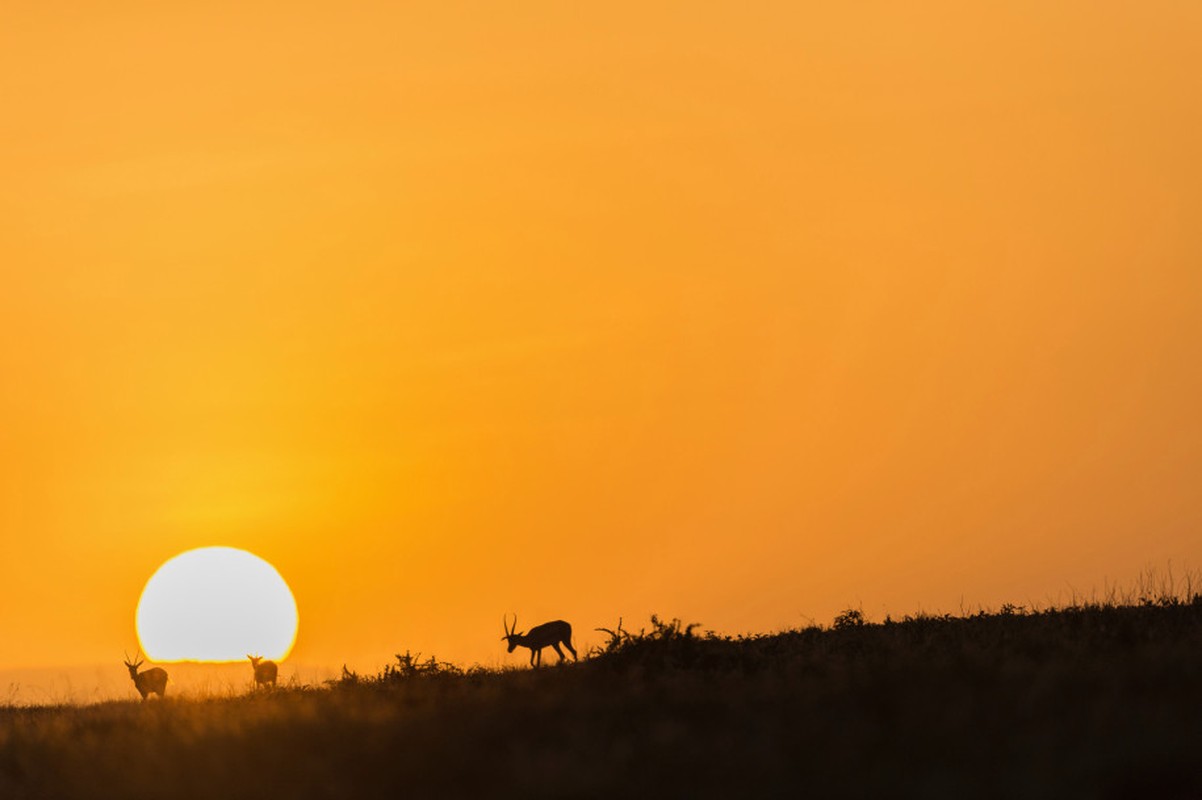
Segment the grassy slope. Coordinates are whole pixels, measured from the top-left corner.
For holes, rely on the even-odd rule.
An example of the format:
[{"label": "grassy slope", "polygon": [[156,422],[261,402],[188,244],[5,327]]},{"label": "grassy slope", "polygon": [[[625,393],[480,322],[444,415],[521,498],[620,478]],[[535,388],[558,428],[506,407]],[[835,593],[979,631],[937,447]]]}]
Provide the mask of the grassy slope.
[{"label": "grassy slope", "polygon": [[918,619],[864,626],[852,614],[837,629],[812,629],[735,640],[687,635],[679,626],[664,625],[575,667],[501,672],[405,671],[325,688],[284,690],[254,697],[0,710],[0,797],[251,797],[598,796],[1128,797],[1202,797],[1202,597],[1188,603]]}]

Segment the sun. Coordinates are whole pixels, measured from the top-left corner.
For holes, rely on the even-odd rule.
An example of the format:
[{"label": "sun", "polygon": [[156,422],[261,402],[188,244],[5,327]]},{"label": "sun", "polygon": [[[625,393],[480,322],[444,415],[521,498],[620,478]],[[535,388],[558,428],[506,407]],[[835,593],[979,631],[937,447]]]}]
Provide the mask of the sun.
[{"label": "sun", "polygon": [[136,613],[136,629],[143,652],[153,661],[241,661],[250,653],[281,661],[291,651],[298,630],[298,611],[292,592],[278,571],[267,561],[245,550],[227,547],[207,547],[187,551],[168,560],[151,576],[141,594]]}]

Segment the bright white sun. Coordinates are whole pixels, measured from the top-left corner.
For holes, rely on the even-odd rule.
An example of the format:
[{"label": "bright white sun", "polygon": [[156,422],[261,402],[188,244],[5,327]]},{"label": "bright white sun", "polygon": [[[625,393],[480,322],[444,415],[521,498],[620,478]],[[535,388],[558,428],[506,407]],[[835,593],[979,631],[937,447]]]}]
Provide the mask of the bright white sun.
[{"label": "bright white sun", "polygon": [[143,651],[151,661],[241,661],[250,653],[277,660],[286,657],[295,641],[298,624],[298,610],[291,591],[277,570],[270,563],[247,551],[226,547],[208,547],[187,551],[166,561],[150,578],[143,591],[136,611],[136,628]]}]

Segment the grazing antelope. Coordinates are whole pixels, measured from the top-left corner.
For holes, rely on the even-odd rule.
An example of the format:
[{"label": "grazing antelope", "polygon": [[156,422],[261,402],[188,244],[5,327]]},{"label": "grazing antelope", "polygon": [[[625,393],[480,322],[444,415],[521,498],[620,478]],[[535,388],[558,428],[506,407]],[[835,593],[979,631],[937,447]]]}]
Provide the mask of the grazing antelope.
[{"label": "grazing antelope", "polygon": [[511,628],[508,624],[506,618],[502,618],[506,634],[501,639],[508,642],[508,652],[512,653],[519,645],[531,649],[531,666],[541,665],[541,650],[548,646],[552,647],[559,656],[561,663],[566,659],[560,647],[561,643],[569,649],[574,660],[578,660],[576,651],[571,644],[571,625],[563,620],[552,621],[534,627],[527,634],[516,633],[517,614]]},{"label": "grazing antelope", "polygon": [[138,668],[145,662],[139,655],[132,664],[126,653],[125,665],[128,669],[135,686],[141,695],[144,703],[150,694],[158,694],[162,700],[165,696],[165,691],[168,679],[168,674],[164,669],[156,667],[138,673]]},{"label": "grazing antelope", "polygon": [[270,660],[264,661],[261,656],[252,656],[248,654],[247,657],[252,665],[256,687],[269,685],[275,689],[278,671],[278,667],[276,663]]}]

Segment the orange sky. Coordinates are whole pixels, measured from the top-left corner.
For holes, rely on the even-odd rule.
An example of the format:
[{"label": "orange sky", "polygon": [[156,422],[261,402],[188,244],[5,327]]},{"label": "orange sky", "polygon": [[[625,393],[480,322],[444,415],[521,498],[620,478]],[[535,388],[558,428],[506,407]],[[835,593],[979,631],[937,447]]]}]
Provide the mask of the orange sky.
[{"label": "orange sky", "polygon": [[1131,578],[1148,564],[1202,565],[1202,49],[1202,5],[1192,2],[660,3],[563,4],[347,3],[42,3],[6,2],[0,60],[0,667],[109,662],[131,647],[137,594],[157,565],[186,548],[217,544],[246,548],[273,562],[293,587],[301,614],[298,662],[377,666],[406,648],[465,661],[502,660],[501,614],[516,610],[524,624],[564,616],[586,643],[594,627],[659,611],[731,632],[799,625],[860,603],[868,616],[1046,599]]}]

